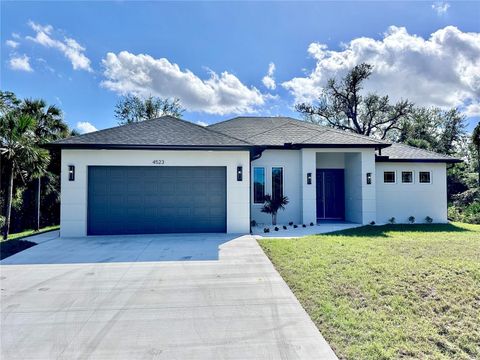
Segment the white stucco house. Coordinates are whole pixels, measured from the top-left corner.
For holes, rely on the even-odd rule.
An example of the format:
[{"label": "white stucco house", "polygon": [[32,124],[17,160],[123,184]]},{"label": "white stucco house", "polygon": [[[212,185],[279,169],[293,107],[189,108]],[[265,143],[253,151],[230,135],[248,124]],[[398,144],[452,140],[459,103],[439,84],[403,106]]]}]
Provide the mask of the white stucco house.
[{"label": "white stucco house", "polygon": [[382,224],[394,217],[397,223],[407,222],[412,215],[421,223],[428,216],[435,222],[447,222],[447,198],[446,169],[448,164],[461,161],[455,158],[399,144],[394,144],[285,117],[239,117],[204,127],[182,120],[167,116],[160,118],[107,129],[58,141],[49,145],[61,148],[61,233],[64,237],[117,234],[208,232],[249,233],[252,220],[260,224],[270,222],[270,215],[260,212],[265,194],[288,197],[290,203],[278,215],[278,224],[293,222],[297,224],[327,221],[343,221],[364,224]]}]

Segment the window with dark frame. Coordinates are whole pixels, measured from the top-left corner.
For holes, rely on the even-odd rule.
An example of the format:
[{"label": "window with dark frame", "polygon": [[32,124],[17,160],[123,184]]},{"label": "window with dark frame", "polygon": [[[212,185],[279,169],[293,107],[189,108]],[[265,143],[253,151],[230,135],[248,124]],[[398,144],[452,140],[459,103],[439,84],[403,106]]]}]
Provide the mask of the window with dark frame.
[{"label": "window with dark frame", "polygon": [[283,197],[283,168],[281,167],[272,167],[272,199],[278,199],[282,197]]},{"label": "window with dark frame", "polygon": [[384,183],[395,183],[395,172],[393,171],[385,171],[384,174]]},{"label": "window with dark frame", "polygon": [[402,171],[402,183],[413,183],[413,172],[411,171]]},{"label": "window with dark frame", "polygon": [[422,183],[431,183],[431,173],[428,171],[420,171],[419,174],[419,182]]},{"label": "window with dark frame", "polygon": [[254,203],[258,204],[260,203],[264,204],[265,190],[265,168],[261,167],[255,167],[254,170],[254,187],[253,191],[254,195]]}]

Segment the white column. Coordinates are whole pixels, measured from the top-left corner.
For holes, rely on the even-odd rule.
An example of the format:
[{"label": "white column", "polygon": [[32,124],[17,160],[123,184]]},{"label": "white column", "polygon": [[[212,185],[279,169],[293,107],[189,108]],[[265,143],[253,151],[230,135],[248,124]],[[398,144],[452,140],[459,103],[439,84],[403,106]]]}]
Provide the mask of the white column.
[{"label": "white column", "polygon": [[[375,171],[375,153],[374,149],[363,150],[361,158],[362,166],[362,177],[361,181],[362,193],[362,224],[368,224],[373,221],[376,221],[376,192],[375,188],[376,184]],[[372,179],[372,183],[367,185],[366,180],[366,174],[371,172]]]},{"label": "white column", "polygon": [[[302,164],[301,168],[302,173],[301,176],[302,198],[302,223],[307,225],[311,222],[316,223],[316,155],[316,151],[313,149],[301,149],[301,160]],[[311,184],[307,184],[307,173],[311,173],[312,179]]]}]

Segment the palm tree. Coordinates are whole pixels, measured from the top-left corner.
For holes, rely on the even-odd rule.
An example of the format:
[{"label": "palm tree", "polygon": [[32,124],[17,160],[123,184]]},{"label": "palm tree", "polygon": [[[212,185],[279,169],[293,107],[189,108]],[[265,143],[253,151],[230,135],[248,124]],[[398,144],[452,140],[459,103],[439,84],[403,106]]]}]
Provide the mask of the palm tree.
[{"label": "palm tree", "polygon": [[473,131],[472,136],[472,141],[473,143],[476,147],[477,152],[478,170],[478,185],[480,189],[480,122],[479,122]]},{"label": "palm tree", "polygon": [[265,195],[263,207],[262,206],[261,212],[271,214],[272,218],[272,225],[276,225],[277,215],[278,211],[280,210],[284,210],[286,205],[289,203],[288,197],[284,196],[273,197],[269,195]]},{"label": "palm tree", "polygon": [[49,162],[49,156],[47,151],[38,147],[36,141],[36,136],[35,131],[37,127],[37,123],[33,117],[23,114],[19,110],[15,109],[1,115],[0,122],[0,148],[2,148],[2,156],[5,162],[5,166],[7,178],[6,208],[5,215],[5,224],[3,228],[3,238],[7,239],[10,227],[11,211],[14,183],[14,179],[19,175],[25,182],[25,178],[29,173],[33,176],[44,173]]},{"label": "palm tree", "polygon": [[[37,144],[40,145],[65,137],[69,135],[69,130],[67,124],[63,121],[62,112],[59,108],[53,105],[47,106],[46,102],[41,99],[35,100],[29,99],[25,99],[20,106],[20,111],[24,114],[33,117],[36,121],[35,135]],[[40,221],[41,217],[40,213],[41,197],[41,180],[45,173],[39,173],[37,179],[37,191],[36,207],[37,209],[36,230],[40,230]]]}]

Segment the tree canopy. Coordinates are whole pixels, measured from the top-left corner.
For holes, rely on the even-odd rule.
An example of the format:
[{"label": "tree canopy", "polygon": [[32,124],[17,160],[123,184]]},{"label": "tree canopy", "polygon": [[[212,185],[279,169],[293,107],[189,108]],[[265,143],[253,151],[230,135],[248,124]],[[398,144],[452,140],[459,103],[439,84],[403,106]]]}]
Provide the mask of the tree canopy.
[{"label": "tree canopy", "polygon": [[394,104],[390,102],[388,95],[381,96],[373,93],[362,95],[363,83],[372,75],[373,65],[363,63],[356,66],[339,81],[333,78],[329,79],[318,100],[313,103],[301,103],[296,105],[296,110],[302,114],[309,121],[368,136],[374,136],[385,139],[391,130],[399,129],[400,122],[412,111],[413,104],[407,100],[402,100]]},{"label": "tree canopy", "polygon": [[179,98],[169,99],[164,99],[157,97],[150,97],[143,99],[135,95],[128,95],[121,98],[118,102],[115,107],[114,113],[120,125],[142,121],[168,115],[180,118],[185,110],[181,105]]}]

